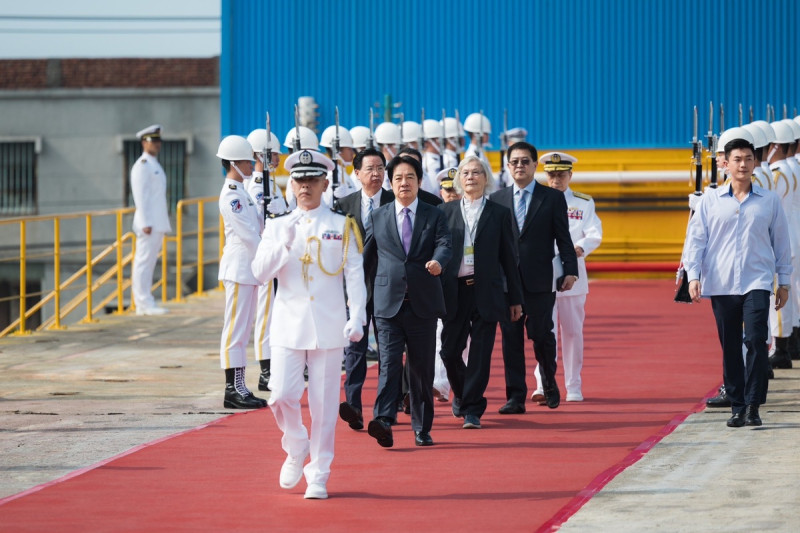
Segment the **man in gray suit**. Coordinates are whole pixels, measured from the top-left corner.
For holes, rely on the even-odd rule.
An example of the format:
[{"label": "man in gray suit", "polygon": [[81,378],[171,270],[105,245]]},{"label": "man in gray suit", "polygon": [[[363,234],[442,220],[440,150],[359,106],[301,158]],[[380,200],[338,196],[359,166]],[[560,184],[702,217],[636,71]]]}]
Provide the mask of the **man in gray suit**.
[{"label": "man in gray suit", "polygon": [[418,194],[422,176],[422,165],[412,157],[400,156],[393,159],[386,168],[396,200],[373,211],[368,225],[364,251],[365,271],[375,272],[373,292],[374,314],[381,350],[379,384],[373,413],[375,418],[368,424],[368,432],[382,447],[391,447],[393,443],[391,424],[395,419],[404,347],[407,347],[407,361],[410,372],[410,400],[411,420],[417,447],[434,445],[430,433],[433,416],[433,382],[437,318],[444,317],[446,311],[441,283],[438,277],[452,255],[450,234],[444,214],[437,208],[419,201]]}]

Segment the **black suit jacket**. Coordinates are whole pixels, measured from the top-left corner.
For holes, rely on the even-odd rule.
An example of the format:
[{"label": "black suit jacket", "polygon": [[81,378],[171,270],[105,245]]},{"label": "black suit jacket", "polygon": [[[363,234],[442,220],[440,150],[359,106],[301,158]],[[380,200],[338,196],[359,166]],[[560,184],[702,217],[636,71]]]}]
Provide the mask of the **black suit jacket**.
[{"label": "black suit jacket", "polygon": [[[555,255],[554,242],[559,251],[565,275],[578,275],[578,267],[577,258],[569,231],[566,199],[561,191],[542,185],[536,182],[524,224],[520,232],[514,217],[512,224],[512,230],[518,242],[519,258],[519,267],[523,288],[528,292],[551,292],[553,280],[552,260]],[[492,194],[490,199],[509,209],[513,217],[515,209],[514,200],[514,187],[506,187]]]},{"label": "black suit jacket", "polygon": [[367,271],[375,273],[373,292],[374,317],[391,318],[397,315],[407,292],[412,310],[419,318],[444,317],[446,311],[440,277],[432,276],[424,267],[429,260],[437,260],[444,270],[452,254],[450,234],[443,211],[419,200],[412,231],[412,237],[408,257],[403,248],[396,221],[394,201],[373,211],[371,216],[372,222],[366,238],[364,253],[364,261]]},{"label": "black suit jacket", "polygon": [[[474,273],[477,308],[480,315],[485,321],[498,321],[509,318],[509,305],[517,305],[522,303],[521,283],[518,267],[518,256],[516,240],[512,232],[511,214],[507,208],[487,199],[477,225],[474,241]],[[453,241],[453,255],[443,274],[443,283],[448,315],[451,315],[458,304],[458,273],[463,257],[465,232],[466,228],[461,209],[462,201],[451,201],[438,207],[445,213]],[[507,284],[508,302],[504,293],[504,276]]]}]

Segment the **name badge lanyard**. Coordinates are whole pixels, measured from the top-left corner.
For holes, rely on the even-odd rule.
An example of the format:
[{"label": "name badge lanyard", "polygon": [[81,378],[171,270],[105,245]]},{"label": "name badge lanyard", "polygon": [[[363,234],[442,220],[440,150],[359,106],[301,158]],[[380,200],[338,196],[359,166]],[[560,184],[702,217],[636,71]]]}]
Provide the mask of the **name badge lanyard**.
[{"label": "name badge lanyard", "polygon": [[460,207],[467,231],[465,232],[466,242],[464,248],[464,254],[465,264],[472,266],[474,263],[474,241],[478,223],[479,220],[485,205],[486,198],[483,197],[480,205],[475,214],[474,222],[471,226],[469,220],[464,204],[465,204],[464,200],[460,203]]}]

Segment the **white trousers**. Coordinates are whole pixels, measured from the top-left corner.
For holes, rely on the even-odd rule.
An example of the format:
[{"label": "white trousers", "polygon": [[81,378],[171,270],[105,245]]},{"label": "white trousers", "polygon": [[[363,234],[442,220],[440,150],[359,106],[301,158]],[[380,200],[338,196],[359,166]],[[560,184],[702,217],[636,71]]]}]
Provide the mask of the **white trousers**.
[{"label": "white trousers", "polygon": [[[441,393],[445,398],[449,398],[451,389],[444,364],[440,355],[441,349],[441,335],[443,328],[443,322],[440,318],[437,322],[435,356],[435,367],[433,387]],[[465,365],[467,364],[471,339],[469,336],[464,350],[462,353],[462,359]]]},{"label": "white trousers", "polygon": [[[334,440],[341,386],[341,368],[343,348],[310,350],[296,350],[283,347],[272,346],[270,389],[271,393],[268,402],[279,428],[283,432],[282,449],[291,457],[301,456],[310,448],[310,462],[303,468],[307,483],[326,483],[330,474],[330,468],[334,455]],[[303,372],[308,365],[308,402],[311,419],[311,437],[303,423],[300,403],[305,387]]]},{"label": "white trousers", "polygon": [[151,291],[154,271],[162,247],[164,232],[153,232],[148,235],[142,232],[136,233],[136,249],[132,269],[132,288],[134,303],[139,310],[156,307]]},{"label": "white trousers", "polygon": [[242,284],[224,279],[223,284],[225,291],[225,312],[220,344],[220,356],[221,368],[225,369],[242,367],[246,367],[247,361],[246,351],[253,327],[257,294],[257,286]]},{"label": "white trousers", "polygon": [[[583,325],[585,317],[585,308],[586,294],[581,295],[557,297],[553,312],[554,333],[557,345],[561,343],[562,361],[565,379],[565,386],[567,394],[582,395],[582,387],[581,374],[583,359],[584,344],[583,339]],[[538,363],[534,372],[537,383],[536,392],[542,392],[542,385]],[[560,339],[558,333],[559,325],[561,332]]]},{"label": "white trousers", "polygon": [[258,286],[254,339],[254,347],[257,362],[258,361],[271,359],[271,350],[269,344],[270,335],[269,330],[271,322],[273,304],[275,295],[274,290],[274,281],[272,280],[265,285]]}]

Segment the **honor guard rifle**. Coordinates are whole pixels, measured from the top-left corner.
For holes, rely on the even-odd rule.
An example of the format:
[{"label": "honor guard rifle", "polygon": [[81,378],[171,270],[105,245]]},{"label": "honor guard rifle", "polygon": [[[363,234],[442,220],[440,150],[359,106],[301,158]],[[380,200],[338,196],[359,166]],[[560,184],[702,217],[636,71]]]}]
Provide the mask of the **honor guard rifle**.
[{"label": "honor guard rifle", "polygon": [[754,112],[753,107],[751,104],[749,107],[749,123],[752,123],[754,120]]},{"label": "honor guard rifle", "polygon": [[784,103],[783,106],[783,119],[787,119],[788,117],[788,111],[787,104]]},{"label": "honor guard rifle", "polygon": [[724,111],[724,107],[722,103],[720,103],[720,133],[724,132],[725,130],[725,122],[724,117],[725,119]]},{"label": "honor guard rifle", "polygon": [[374,134],[374,113],[372,108],[370,108],[369,113],[369,136],[367,140],[367,148],[375,149]]},{"label": "honor guard rifle", "polygon": [[446,135],[445,131],[446,117],[446,112],[444,108],[442,108],[442,120],[441,137],[439,141],[440,145],[440,166],[439,171],[444,170],[445,164],[444,159],[446,148]]},{"label": "honor guard rifle", "polygon": [[709,107],[709,128],[706,137],[710,160],[710,173],[709,186],[713,189],[717,187],[717,164],[716,160],[717,138],[713,131],[714,113],[714,109],[713,102],[710,102]]},{"label": "honor guard rifle", "polygon": [[455,112],[455,117],[457,124],[456,123],[457,129],[457,141],[455,150],[456,154],[457,164],[460,164],[461,160],[462,148],[461,144],[463,139],[460,132],[461,126],[460,117],[458,109],[456,107]]},{"label": "honor guard rifle", "polygon": [[501,143],[500,150],[500,172],[498,176],[498,182],[501,187],[505,187],[505,171],[506,173],[504,162],[506,152],[508,148],[508,139],[507,135],[508,129],[508,122],[507,118],[508,116],[507,109],[504,109],[503,118],[503,131],[500,136]]},{"label": "honor guard rifle", "polygon": [[[694,167],[695,187],[694,196],[702,196],[702,159],[703,143],[698,137],[698,121],[697,106],[693,107],[693,131],[692,146],[693,152],[692,159],[692,163]],[[677,289],[673,300],[678,303],[691,303],[691,298],[689,294],[689,285],[688,274],[683,265],[682,259],[676,277],[676,281]],[[689,220],[695,212],[690,209]]]},{"label": "honor guard rifle", "polygon": [[399,115],[399,119],[400,123],[399,122],[400,140],[400,149],[404,148],[406,145],[404,138],[404,113],[400,111]]},{"label": "honor guard rifle", "polygon": [[298,153],[301,149],[300,133],[299,126],[299,112],[298,107],[299,106],[295,105],[295,112],[294,116],[295,122],[295,131],[296,135],[293,141],[293,150]]},{"label": "honor guard rifle", "polygon": [[743,126],[743,107],[741,103],[739,103],[738,106],[739,117],[739,121],[738,125],[739,127]]},{"label": "honor guard rifle", "polygon": [[[339,123],[339,115],[338,106],[335,106],[335,134],[332,143],[332,153],[334,165],[332,173],[332,193],[336,193],[335,192],[339,185],[339,176],[338,176],[340,156],[340,146]],[[335,195],[336,194],[332,194],[334,206],[338,203]]]},{"label": "honor guard rifle", "polygon": [[272,198],[269,185],[270,179],[270,170],[269,168],[272,156],[271,141],[271,125],[269,111],[266,114],[266,141],[262,151],[263,165],[263,182],[264,220],[268,220],[268,209],[267,209]]},{"label": "honor guard rifle", "polygon": [[476,144],[476,154],[479,159],[483,152],[483,112],[481,109],[479,112],[479,117],[478,140]]},{"label": "honor guard rifle", "polygon": [[426,141],[424,129],[425,116],[425,112],[424,107],[421,108],[420,129],[420,136],[418,141],[419,145],[419,150],[424,153],[425,149],[425,145]]}]

